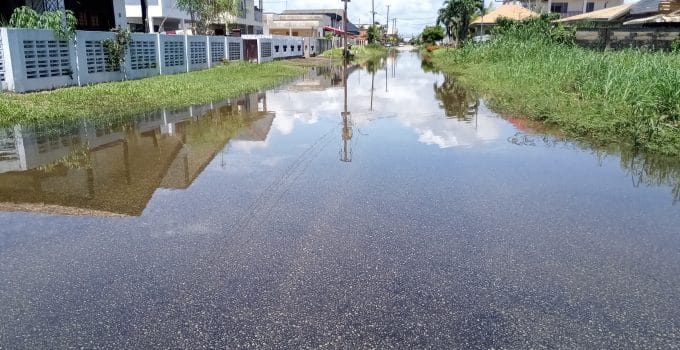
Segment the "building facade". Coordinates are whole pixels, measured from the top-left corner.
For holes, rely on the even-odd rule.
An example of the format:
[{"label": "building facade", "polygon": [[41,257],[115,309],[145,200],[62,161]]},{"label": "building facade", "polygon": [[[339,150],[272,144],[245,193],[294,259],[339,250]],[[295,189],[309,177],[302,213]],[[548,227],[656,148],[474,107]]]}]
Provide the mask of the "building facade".
[{"label": "building facade", "polygon": [[[263,34],[262,7],[262,0],[255,5],[255,0],[240,0],[239,15],[225,15],[216,23],[211,24],[209,28],[214,34],[220,35],[224,35],[228,33],[238,32],[242,34]],[[177,8],[176,0],[147,0],[147,14],[149,23],[153,24],[150,28],[150,32],[173,32],[186,29],[191,28],[191,17],[188,13]],[[143,31],[144,25],[143,25],[141,4],[139,0],[125,0],[125,8],[131,28],[136,31]]]},{"label": "building facade", "polygon": [[527,4],[529,8],[536,12],[543,13],[549,12],[559,14],[561,18],[565,18],[581,14],[621,5],[635,2],[635,0],[546,0],[533,3]]}]

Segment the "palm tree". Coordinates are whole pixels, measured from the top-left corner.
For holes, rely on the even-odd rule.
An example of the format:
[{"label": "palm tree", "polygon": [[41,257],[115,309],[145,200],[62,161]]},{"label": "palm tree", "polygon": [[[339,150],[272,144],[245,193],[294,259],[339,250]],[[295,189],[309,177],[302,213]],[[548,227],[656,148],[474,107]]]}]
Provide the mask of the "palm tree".
[{"label": "palm tree", "polygon": [[436,24],[438,25],[443,24],[445,28],[447,38],[451,38],[453,24],[453,20],[455,16],[452,5],[455,0],[445,0],[442,7],[438,11],[437,21]]},{"label": "palm tree", "polygon": [[442,7],[438,12],[437,23],[443,23],[446,27],[448,36],[455,28],[455,33],[458,41],[465,41],[469,32],[471,17],[484,8],[483,7],[483,0],[445,0]]}]

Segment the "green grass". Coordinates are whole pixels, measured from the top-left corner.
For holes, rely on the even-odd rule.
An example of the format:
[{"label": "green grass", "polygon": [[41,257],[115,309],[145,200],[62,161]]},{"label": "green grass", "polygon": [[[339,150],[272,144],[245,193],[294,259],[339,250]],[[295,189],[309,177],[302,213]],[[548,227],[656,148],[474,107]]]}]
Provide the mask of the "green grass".
[{"label": "green grass", "polygon": [[632,50],[600,52],[538,40],[519,40],[507,38],[484,45],[468,45],[461,49],[438,50],[433,53],[433,62],[440,70],[458,75],[462,83],[484,95],[500,112],[516,114],[557,126],[569,136],[580,137],[599,144],[617,143],[645,151],[680,156],[680,54]]},{"label": "green grass", "polygon": [[166,75],[131,81],[98,84],[85,87],[72,87],[43,92],[23,94],[0,93],[0,128],[26,122],[40,124],[61,123],[84,118],[104,121],[124,118],[163,107],[176,108],[196,104],[213,102],[270,87],[304,73],[307,69],[282,62],[276,62],[258,65],[240,62],[227,64],[206,70],[174,75]]}]

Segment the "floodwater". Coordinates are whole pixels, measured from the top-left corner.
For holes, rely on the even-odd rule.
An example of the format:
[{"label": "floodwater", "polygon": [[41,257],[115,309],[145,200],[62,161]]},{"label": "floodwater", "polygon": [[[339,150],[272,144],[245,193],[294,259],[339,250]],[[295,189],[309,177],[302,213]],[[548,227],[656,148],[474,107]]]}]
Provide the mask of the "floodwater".
[{"label": "floodwater", "polygon": [[443,348],[613,348],[680,348],[680,204],[680,166],[677,160],[643,156],[623,151],[590,148],[587,144],[545,134],[521,119],[499,116],[453,78],[433,71],[411,52],[361,66],[317,68],[302,79],[272,90],[205,106],[152,112],[131,121],[35,127],[20,125],[0,132],[0,348]]}]

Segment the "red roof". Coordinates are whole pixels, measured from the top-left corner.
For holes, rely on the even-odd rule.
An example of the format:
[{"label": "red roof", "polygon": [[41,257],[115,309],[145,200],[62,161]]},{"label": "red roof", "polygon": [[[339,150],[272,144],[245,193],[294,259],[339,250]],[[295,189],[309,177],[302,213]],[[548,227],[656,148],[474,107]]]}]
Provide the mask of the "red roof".
[{"label": "red roof", "polygon": [[343,34],[346,32],[340,29],[329,26],[325,26],[324,25],[323,30],[332,32],[338,34]]}]

